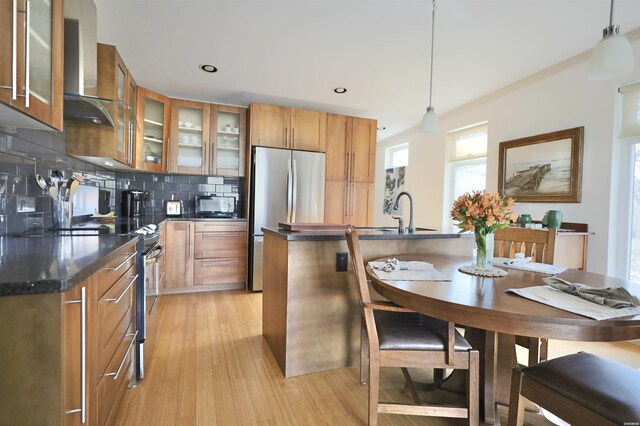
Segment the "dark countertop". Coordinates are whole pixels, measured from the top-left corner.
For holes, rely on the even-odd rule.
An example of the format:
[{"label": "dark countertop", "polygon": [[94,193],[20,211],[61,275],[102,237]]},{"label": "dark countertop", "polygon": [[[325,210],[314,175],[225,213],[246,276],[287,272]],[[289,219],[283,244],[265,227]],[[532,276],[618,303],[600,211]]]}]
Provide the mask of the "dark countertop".
[{"label": "dark countertop", "polygon": [[97,271],[115,257],[115,251],[128,243],[132,243],[132,251],[135,251],[135,245],[138,240],[138,236],[104,235],[102,236],[52,236],[20,237],[4,236],[0,237],[0,296],[35,294],[63,292],[70,289]]},{"label": "dark countertop", "polygon": [[[414,233],[407,233],[399,234],[396,228],[388,227],[381,227],[377,228],[356,228],[360,240],[389,240],[412,239],[432,239],[463,238],[472,237],[474,234],[460,234],[457,229],[429,228],[432,230],[419,230]],[[281,239],[289,241],[322,241],[345,240],[345,235],[344,231],[320,231],[316,230],[306,231],[289,231],[281,229],[262,228],[264,233],[275,236]]]}]

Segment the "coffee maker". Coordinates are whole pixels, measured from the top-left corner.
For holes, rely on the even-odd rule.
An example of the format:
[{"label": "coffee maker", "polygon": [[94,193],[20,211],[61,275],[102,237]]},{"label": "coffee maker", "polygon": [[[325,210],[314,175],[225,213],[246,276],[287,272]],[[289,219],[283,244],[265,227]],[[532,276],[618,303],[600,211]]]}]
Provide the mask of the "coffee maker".
[{"label": "coffee maker", "polygon": [[149,198],[149,194],[147,191],[135,190],[122,190],[121,211],[121,217],[140,217],[145,215],[145,203]]}]

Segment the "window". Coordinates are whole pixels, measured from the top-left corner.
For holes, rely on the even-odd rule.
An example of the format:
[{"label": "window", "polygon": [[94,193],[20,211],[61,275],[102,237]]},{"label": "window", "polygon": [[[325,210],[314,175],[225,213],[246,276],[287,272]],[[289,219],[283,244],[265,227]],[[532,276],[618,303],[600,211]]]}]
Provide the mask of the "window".
[{"label": "window", "polygon": [[406,166],[408,166],[409,152],[409,143],[403,143],[391,146],[385,149],[385,170],[388,169]]},{"label": "window", "polygon": [[[448,147],[448,177],[445,181],[447,186],[446,191],[449,196],[444,198],[450,202],[445,207],[445,217],[448,218],[449,210],[455,199],[466,192],[486,189],[486,170],[487,136],[488,127],[486,122],[447,133]],[[444,223],[449,223],[447,218]]]},{"label": "window", "polygon": [[622,98],[622,116],[620,136],[623,140],[623,144],[630,160],[626,177],[630,190],[628,194],[630,199],[629,206],[630,219],[627,226],[626,254],[628,258],[627,277],[630,281],[640,282],[640,83],[636,83],[621,88]]}]

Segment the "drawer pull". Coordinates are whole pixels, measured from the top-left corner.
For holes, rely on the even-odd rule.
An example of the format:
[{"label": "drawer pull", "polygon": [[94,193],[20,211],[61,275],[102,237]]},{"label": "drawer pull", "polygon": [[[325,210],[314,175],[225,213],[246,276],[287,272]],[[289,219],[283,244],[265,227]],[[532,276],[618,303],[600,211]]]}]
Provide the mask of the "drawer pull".
[{"label": "drawer pull", "polygon": [[117,304],[124,296],[131,287],[137,278],[139,276],[136,274],[132,279],[132,280],[117,298],[113,298],[105,299],[105,301],[110,302],[114,302]]},{"label": "drawer pull", "polygon": [[121,263],[117,266],[115,267],[111,267],[105,269],[109,270],[116,271],[122,267],[124,265],[133,257],[138,253],[136,252],[132,253],[127,253],[128,257]]},{"label": "drawer pull", "polygon": [[225,238],[233,238],[242,237],[245,235],[242,233],[226,233],[220,232],[215,234],[211,233],[205,233],[202,235],[202,239],[206,239]]},{"label": "drawer pull", "polygon": [[137,330],[136,332],[131,334],[128,334],[124,337],[133,337],[131,342],[128,347],[124,357],[123,358],[116,372],[106,373],[105,376],[113,376],[113,380],[117,380],[119,376],[134,343],[135,343],[137,335]]},{"label": "drawer pull", "polygon": [[237,264],[238,260],[204,260],[202,261],[203,265],[218,265]]}]

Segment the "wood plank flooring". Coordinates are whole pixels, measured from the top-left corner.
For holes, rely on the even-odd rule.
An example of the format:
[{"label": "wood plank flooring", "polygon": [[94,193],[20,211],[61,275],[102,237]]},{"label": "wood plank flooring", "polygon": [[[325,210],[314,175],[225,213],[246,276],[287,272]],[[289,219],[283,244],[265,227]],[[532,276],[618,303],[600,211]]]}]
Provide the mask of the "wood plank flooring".
[{"label": "wood plank flooring", "polygon": [[[366,425],[367,405],[367,386],[359,384],[359,370],[357,366],[285,379],[277,366],[261,334],[261,294],[241,291],[229,291],[176,295],[166,295],[161,298],[156,349],[152,360],[147,369],[147,378],[126,392],[117,425],[362,425]],[[402,393],[404,381],[400,369],[383,369],[381,381],[381,398],[390,401],[409,401],[409,396]],[[444,426],[465,424],[465,420],[389,415],[380,415],[380,425],[423,425]],[[535,416],[532,425],[546,425],[550,424],[540,416]],[[428,379],[424,372],[411,372],[419,378]],[[505,425],[506,410],[500,410],[500,415]],[[457,398],[448,393],[444,398]]]}]

